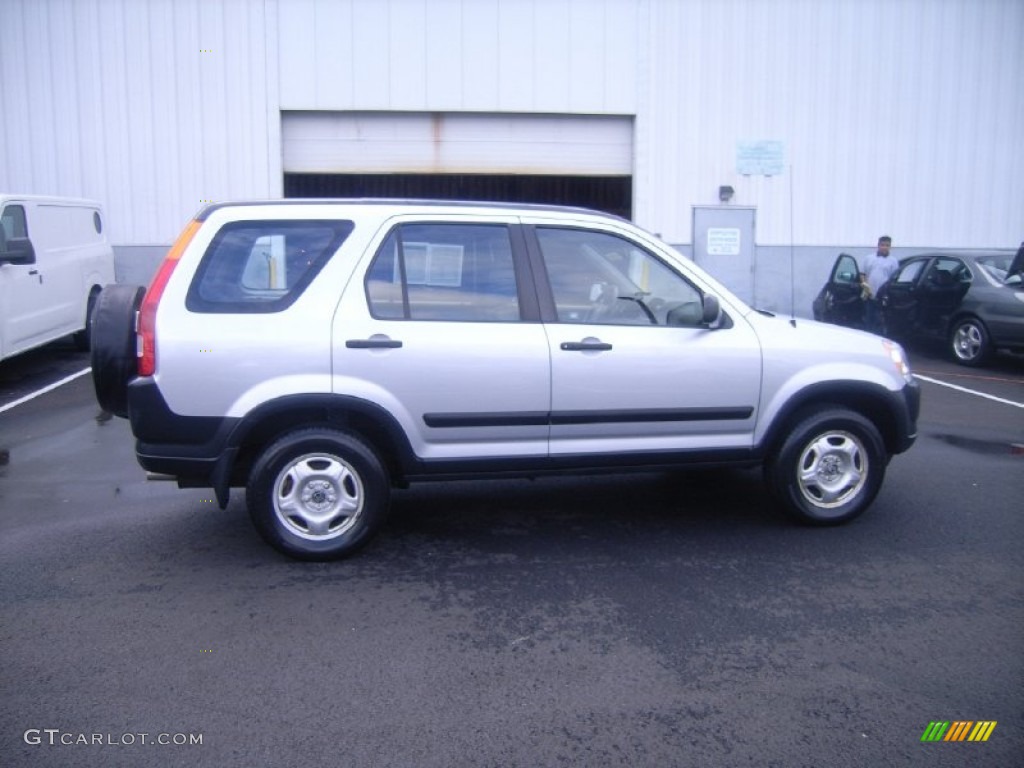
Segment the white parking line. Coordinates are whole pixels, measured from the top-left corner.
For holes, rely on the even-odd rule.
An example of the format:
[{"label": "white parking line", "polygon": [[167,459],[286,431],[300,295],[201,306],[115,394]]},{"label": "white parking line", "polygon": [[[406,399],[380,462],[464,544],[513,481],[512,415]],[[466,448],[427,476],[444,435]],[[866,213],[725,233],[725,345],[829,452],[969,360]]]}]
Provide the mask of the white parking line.
[{"label": "white parking line", "polygon": [[64,378],[56,382],[0,407],[0,413],[3,413],[60,387],[91,372],[91,366]]},{"label": "white parking line", "polygon": [[[88,367],[56,382],[5,405],[0,406],[0,414],[58,388],[91,372],[91,367]],[[1017,402],[956,385],[926,376],[915,374],[917,379],[965,393],[970,394],[1004,404],[1024,409],[1024,403]]]},{"label": "white parking line", "polygon": [[1000,376],[995,376],[983,375],[976,373],[956,373],[941,371],[933,371],[925,369],[920,369],[915,366],[915,370],[925,374],[958,378],[964,378],[979,381],[989,381],[1016,384],[1024,384],[1024,379],[1014,378],[1008,378]]},{"label": "white parking line", "polygon": [[1024,403],[1017,402],[988,394],[956,385],[926,376],[915,374],[916,378],[924,381],[965,393],[970,394],[997,402],[1019,408],[1024,408]]}]

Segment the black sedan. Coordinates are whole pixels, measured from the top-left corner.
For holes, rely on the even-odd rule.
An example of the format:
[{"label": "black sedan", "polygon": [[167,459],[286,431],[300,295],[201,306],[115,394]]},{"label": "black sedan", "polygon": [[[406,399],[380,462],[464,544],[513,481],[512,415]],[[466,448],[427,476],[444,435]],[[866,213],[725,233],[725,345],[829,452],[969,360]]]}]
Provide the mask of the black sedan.
[{"label": "black sedan", "polygon": [[[1024,253],[1024,247],[1016,256],[1010,251],[972,251],[924,253],[902,259],[898,270],[880,290],[878,295],[887,336],[906,341],[942,339],[955,360],[963,365],[976,366],[985,362],[996,349],[1024,350]],[[814,319],[854,327],[863,327],[865,291],[856,260],[848,254],[840,254],[829,279],[813,303]]]}]

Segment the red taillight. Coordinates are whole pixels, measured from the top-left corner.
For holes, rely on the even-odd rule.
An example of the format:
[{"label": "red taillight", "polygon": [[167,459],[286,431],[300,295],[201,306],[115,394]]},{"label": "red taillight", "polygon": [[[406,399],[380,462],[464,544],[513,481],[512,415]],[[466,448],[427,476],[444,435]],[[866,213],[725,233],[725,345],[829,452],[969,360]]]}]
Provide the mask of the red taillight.
[{"label": "red taillight", "polygon": [[154,374],[156,365],[155,344],[155,317],[160,298],[168,282],[184,251],[202,223],[193,219],[179,236],[165,258],[147,291],[140,308],[137,332],[138,336],[138,376],[150,376]]}]

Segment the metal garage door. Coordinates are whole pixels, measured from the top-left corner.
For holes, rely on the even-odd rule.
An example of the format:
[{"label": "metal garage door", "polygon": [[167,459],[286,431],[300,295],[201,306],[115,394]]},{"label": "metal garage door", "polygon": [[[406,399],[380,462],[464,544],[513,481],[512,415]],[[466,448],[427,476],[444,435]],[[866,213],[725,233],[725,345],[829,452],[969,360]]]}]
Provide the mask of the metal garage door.
[{"label": "metal garage door", "polygon": [[284,112],[282,131],[286,197],[377,196],[479,199],[583,205],[630,217],[632,177],[632,117],[615,116],[466,114],[460,113],[369,113]]}]

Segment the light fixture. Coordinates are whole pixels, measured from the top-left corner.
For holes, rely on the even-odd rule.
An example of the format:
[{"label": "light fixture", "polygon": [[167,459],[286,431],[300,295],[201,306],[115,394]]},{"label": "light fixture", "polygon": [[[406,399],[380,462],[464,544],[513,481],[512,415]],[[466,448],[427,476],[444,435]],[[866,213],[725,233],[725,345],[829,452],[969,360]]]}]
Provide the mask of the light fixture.
[{"label": "light fixture", "polygon": [[724,203],[728,203],[732,198],[735,191],[733,187],[728,185],[719,186],[718,194],[719,192],[719,200]]}]

